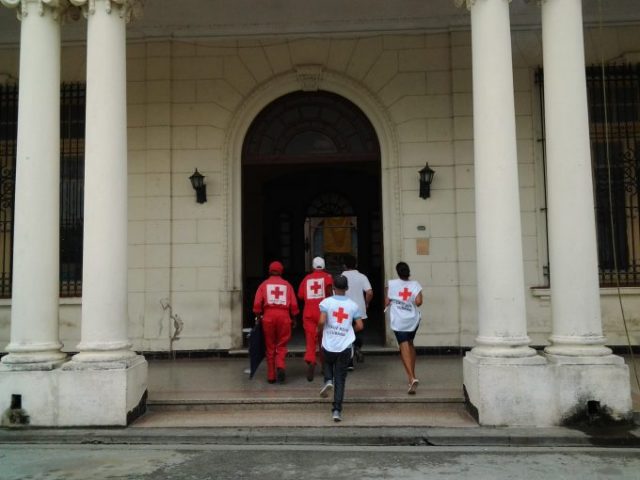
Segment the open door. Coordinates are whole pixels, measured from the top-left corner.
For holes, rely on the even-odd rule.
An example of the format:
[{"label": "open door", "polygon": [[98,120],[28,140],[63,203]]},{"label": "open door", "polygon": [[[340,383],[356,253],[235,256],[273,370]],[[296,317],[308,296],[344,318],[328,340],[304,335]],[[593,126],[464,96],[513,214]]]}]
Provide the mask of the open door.
[{"label": "open door", "polygon": [[[341,273],[344,255],[351,254],[358,259],[358,269],[370,278],[374,290],[365,342],[382,344],[384,340],[384,317],[382,313],[383,280],[380,163],[379,145],[371,123],[355,105],[340,96],[327,92],[296,92],[277,99],[259,114],[250,127],[243,147],[242,170],[242,230],[244,319],[243,327],[251,326],[252,319],[251,308],[257,286],[265,278],[267,265],[276,258],[285,265],[284,276],[295,288],[310,269],[313,256],[324,256],[329,273]],[[302,335],[294,331],[294,340]]]}]

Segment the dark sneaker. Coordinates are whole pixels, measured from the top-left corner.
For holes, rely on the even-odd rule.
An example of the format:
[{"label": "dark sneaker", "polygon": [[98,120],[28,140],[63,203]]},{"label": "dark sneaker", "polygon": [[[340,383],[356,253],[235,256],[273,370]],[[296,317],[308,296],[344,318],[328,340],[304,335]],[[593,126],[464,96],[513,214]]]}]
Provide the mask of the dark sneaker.
[{"label": "dark sneaker", "polygon": [[334,422],[341,422],[342,420],[341,412],[337,410],[334,410],[332,413],[332,418]]},{"label": "dark sneaker", "polygon": [[311,382],[314,380],[315,368],[315,364],[310,362],[308,362],[307,367],[307,373],[306,377],[307,381]]},{"label": "dark sneaker", "polygon": [[323,398],[327,398],[332,391],[333,389],[333,383],[331,380],[327,381],[326,381],[324,385],[320,391],[320,396]]},{"label": "dark sneaker", "polygon": [[285,369],[277,369],[277,379],[278,383],[284,383],[286,379]]},{"label": "dark sneaker", "polygon": [[274,384],[276,383],[276,379],[268,379],[268,383],[270,384]]}]

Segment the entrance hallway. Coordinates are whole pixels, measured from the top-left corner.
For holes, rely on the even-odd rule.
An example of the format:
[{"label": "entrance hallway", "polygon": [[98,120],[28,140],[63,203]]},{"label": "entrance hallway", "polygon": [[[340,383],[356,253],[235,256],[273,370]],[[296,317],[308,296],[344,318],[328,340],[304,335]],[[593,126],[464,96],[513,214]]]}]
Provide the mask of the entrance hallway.
[{"label": "entrance hallway", "polygon": [[[305,378],[305,365],[301,356],[287,358],[287,382],[283,385],[271,385],[267,383],[264,365],[260,366],[253,380],[244,371],[248,366],[248,359],[244,357],[162,360],[149,359],[149,396],[147,413],[134,423],[132,427],[266,427],[270,426],[299,427],[335,426],[330,417],[331,400],[318,397],[323,378],[317,375],[311,384]],[[408,396],[405,375],[397,353],[385,351],[376,355],[369,353],[362,364],[356,364],[356,370],[348,374],[342,426],[351,427],[357,426],[476,427],[478,423],[466,412],[462,387],[462,357],[455,355],[440,356],[418,355],[417,371],[421,384],[415,396]],[[640,392],[632,377],[634,413],[640,412]],[[640,361],[636,357],[636,364],[640,369]]]}]

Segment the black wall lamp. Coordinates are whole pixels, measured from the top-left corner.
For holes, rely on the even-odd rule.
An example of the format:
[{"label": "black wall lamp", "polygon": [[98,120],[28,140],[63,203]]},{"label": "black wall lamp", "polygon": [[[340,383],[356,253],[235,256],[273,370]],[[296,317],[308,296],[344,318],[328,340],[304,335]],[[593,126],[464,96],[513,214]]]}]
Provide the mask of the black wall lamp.
[{"label": "black wall lamp", "polygon": [[196,192],[196,198],[197,202],[202,204],[207,201],[206,194],[206,185],[204,181],[205,176],[198,172],[197,167],[194,172],[189,178],[193,188]]},{"label": "black wall lamp", "polygon": [[430,189],[433,178],[435,174],[435,171],[429,167],[428,163],[426,163],[425,167],[419,170],[420,183],[419,196],[424,199],[429,198],[430,196]]}]

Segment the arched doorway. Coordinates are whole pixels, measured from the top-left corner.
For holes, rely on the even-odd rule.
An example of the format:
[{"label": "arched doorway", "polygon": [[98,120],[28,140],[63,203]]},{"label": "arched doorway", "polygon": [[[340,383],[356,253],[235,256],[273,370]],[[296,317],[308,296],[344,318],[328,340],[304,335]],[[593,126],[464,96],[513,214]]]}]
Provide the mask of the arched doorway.
[{"label": "arched doorway", "polygon": [[374,300],[371,306],[365,341],[380,344],[384,342],[384,319],[382,313],[383,269],[380,146],[373,126],[360,109],[344,97],[325,91],[295,92],[280,97],[264,108],[256,117],[249,128],[243,144],[242,157],[242,242],[244,309],[244,327],[251,324],[251,304],[257,286],[264,278],[267,264],[274,259],[280,259],[285,265],[285,277],[296,287],[309,268],[314,255],[324,255],[329,270],[337,274],[341,269],[341,258],[347,254],[354,254],[358,261],[358,269],[368,276],[374,289]]}]

